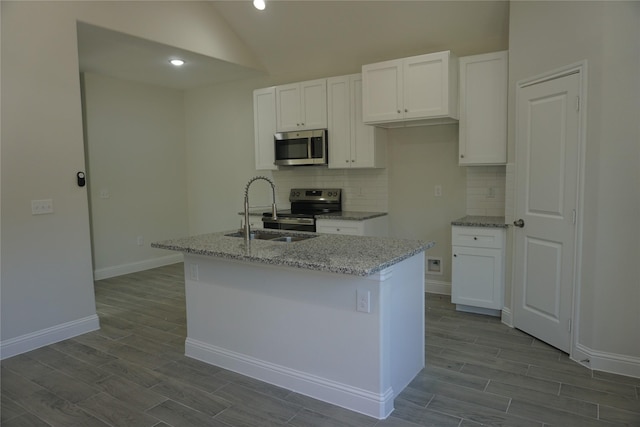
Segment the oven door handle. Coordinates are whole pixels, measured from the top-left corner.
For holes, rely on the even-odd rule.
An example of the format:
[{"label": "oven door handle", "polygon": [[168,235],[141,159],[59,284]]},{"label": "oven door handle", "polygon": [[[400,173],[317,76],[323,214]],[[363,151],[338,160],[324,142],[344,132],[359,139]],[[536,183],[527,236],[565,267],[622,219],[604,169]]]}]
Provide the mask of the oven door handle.
[{"label": "oven door handle", "polygon": [[267,217],[262,217],[263,224],[282,224],[305,225],[314,225],[314,218],[283,218],[281,217],[275,220],[271,218]]}]

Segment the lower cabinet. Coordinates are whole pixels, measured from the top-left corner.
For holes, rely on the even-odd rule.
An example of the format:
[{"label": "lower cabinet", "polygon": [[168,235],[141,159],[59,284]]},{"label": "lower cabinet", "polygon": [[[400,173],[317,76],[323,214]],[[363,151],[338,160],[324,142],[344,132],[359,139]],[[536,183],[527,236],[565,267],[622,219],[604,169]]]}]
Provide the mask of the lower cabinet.
[{"label": "lower cabinet", "polygon": [[349,235],[370,236],[384,237],[388,235],[387,215],[364,220],[347,220],[317,219],[316,222],[316,230],[318,233],[337,234]]},{"label": "lower cabinet", "polygon": [[474,312],[499,316],[503,307],[505,255],[505,229],[499,228],[452,226],[452,302],[456,304],[458,310]]}]

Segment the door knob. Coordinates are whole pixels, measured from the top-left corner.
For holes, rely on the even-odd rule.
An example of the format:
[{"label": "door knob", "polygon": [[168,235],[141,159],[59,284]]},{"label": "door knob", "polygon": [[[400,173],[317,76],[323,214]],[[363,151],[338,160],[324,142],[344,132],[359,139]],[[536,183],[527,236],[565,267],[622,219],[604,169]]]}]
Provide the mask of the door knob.
[{"label": "door knob", "polygon": [[525,224],[524,220],[523,219],[519,219],[513,222],[514,226],[521,228],[523,228]]}]

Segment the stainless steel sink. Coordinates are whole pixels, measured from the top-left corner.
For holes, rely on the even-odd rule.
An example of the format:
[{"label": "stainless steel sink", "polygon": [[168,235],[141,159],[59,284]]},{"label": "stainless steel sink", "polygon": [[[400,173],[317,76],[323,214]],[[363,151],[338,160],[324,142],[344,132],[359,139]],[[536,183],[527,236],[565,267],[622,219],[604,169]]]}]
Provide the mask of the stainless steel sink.
[{"label": "stainless steel sink", "polygon": [[[263,240],[279,242],[295,242],[317,237],[316,235],[308,235],[294,234],[290,235],[286,234],[269,232],[260,230],[261,231],[255,231],[250,233],[250,240]],[[236,237],[243,238],[245,234],[241,231],[233,232],[234,233],[225,234],[225,236],[230,237]]]}]

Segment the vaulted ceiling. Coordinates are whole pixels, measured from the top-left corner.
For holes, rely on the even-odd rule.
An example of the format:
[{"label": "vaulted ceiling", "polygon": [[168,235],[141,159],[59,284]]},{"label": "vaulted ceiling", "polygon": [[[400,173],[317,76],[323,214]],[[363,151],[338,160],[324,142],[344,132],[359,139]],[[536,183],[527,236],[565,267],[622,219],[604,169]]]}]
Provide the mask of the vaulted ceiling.
[{"label": "vaulted ceiling", "polygon": [[[459,56],[508,49],[509,1],[420,1],[380,0],[376,1],[354,0],[328,1],[298,0],[294,1],[268,0],[266,10],[259,11],[254,8],[250,0],[210,1],[210,3],[261,61],[268,74],[280,76],[305,76],[309,78],[358,72],[362,64],[443,50],[451,50]],[[124,79],[183,89],[254,76],[260,72],[222,61],[141,39],[84,24],[79,24],[79,49],[81,70],[101,73]],[[178,73],[172,71],[165,66],[167,56],[182,56],[191,65]]]}]

